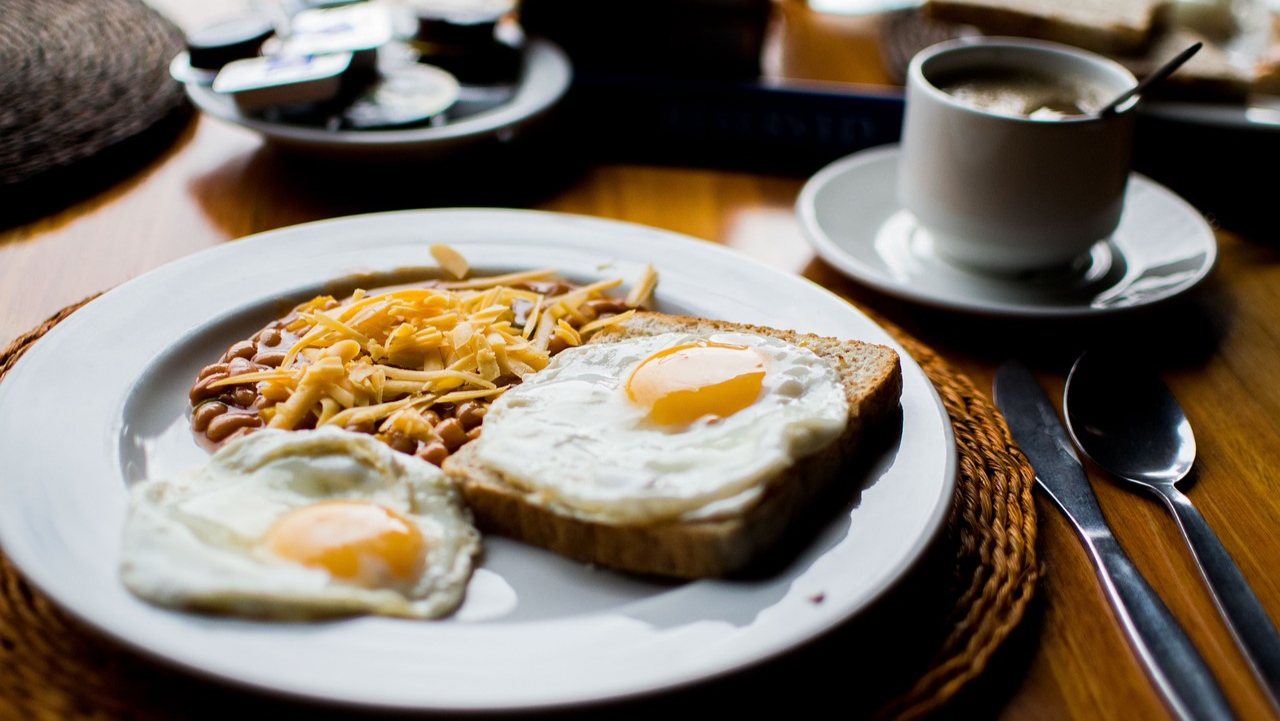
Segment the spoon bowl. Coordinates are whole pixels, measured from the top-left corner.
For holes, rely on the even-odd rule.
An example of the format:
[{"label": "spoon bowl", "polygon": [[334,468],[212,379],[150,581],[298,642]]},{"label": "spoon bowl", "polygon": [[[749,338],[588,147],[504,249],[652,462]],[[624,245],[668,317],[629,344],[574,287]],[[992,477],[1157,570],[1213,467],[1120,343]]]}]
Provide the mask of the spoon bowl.
[{"label": "spoon bowl", "polygon": [[1158,377],[1119,358],[1087,352],[1077,359],[1068,377],[1062,406],[1070,435],[1086,456],[1115,478],[1137,484],[1157,494],[1176,519],[1220,611],[1275,708],[1280,712],[1280,636],[1251,587],[1211,527],[1177,485],[1191,472],[1197,451],[1191,425],[1175,397]]},{"label": "spoon bowl", "polygon": [[1085,354],[1076,363],[1068,380],[1065,403],[1070,403],[1066,413],[1070,431],[1077,443],[1097,465],[1116,477],[1150,486],[1174,485],[1188,476],[1195,462],[1196,444],[1191,426],[1179,403],[1162,381],[1153,374],[1141,372],[1133,366],[1116,362],[1098,363],[1094,354]]}]

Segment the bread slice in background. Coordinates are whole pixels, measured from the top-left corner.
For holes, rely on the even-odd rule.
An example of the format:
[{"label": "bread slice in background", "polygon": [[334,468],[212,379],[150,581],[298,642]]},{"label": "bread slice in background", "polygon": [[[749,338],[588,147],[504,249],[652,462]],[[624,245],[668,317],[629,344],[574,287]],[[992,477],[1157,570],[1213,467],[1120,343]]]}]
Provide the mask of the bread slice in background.
[{"label": "bread slice in background", "polygon": [[1201,49],[1172,75],[1146,91],[1146,97],[1178,100],[1240,102],[1251,92],[1274,93],[1280,90],[1280,66],[1271,66],[1260,51],[1256,67],[1238,57],[1242,38],[1269,37],[1276,44],[1276,20],[1271,13],[1236,14],[1230,4],[1181,2],[1167,0],[926,0],[921,9],[922,16],[938,21],[971,27],[983,35],[1024,37],[1059,42],[1100,53],[1123,64],[1140,79],[1195,42],[1203,42]]},{"label": "bread slice in background", "polygon": [[1114,58],[1141,79],[1196,42],[1203,42],[1202,47],[1182,66],[1163,81],[1150,87],[1145,93],[1145,97],[1185,100],[1240,101],[1250,92],[1254,81],[1252,72],[1233,63],[1226,53],[1203,35],[1193,30],[1176,27],[1165,27],[1157,33],[1148,47],[1140,54],[1118,55]]},{"label": "bread slice in background", "polygon": [[481,530],[521,540],[575,560],[631,572],[686,578],[719,577],[741,571],[784,539],[821,493],[843,483],[851,493],[863,480],[846,469],[867,432],[897,414],[902,386],[900,358],[892,348],[853,340],[841,340],[752,325],[654,313],[638,313],[627,320],[599,331],[589,343],[603,343],[670,332],[740,332],[772,337],[808,348],[834,367],[849,404],[848,424],[839,439],[765,481],[764,491],[755,503],[732,515],[695,520],[675,520],[642,525],[621,525],[585,520],[534,503],[520,490],[478,461],[475,443],[464,445],[444,462],[443,470],[460,483]]},{"label": "bread slice in background", "polygon": [[921,11],[929,19],[973,26],[986,35],[1003,35],[1041,39],[1064,43],[1106,54],[1143,53],[1155,33],[1158,9],[1164,4],[1164,0],[926,0]]},{"label": "bread slice in background", "polygon": [[1260,55],[1256,62],[1254,77],[1252,83],[1251,90],[1257,93],[1280,96],[1280,45],[1276,45]]}]

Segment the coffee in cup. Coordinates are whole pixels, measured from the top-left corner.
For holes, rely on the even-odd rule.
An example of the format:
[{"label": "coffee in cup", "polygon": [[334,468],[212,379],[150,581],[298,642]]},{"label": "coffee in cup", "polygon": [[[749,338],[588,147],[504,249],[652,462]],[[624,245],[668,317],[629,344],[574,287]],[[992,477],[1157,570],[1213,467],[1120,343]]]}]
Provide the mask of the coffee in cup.
[{"label": "coffee in cup", "polygon": [[934,252],[944,259],[981,271],[1007,274],[1043,270],[1069,265],[1114,231],[1121,217],[1131,162],[1135,111],[1132,102],[1106,118],[1096,112],[1107,102],[1137,83],[1133,75],[1119,64],[1093,53],[1057,43],[1015,38],[948,40],[916,54],[909,67],[898,177],[898,198],[932,238]]},{"label": "coffee in cup", "polygon": [[944,74],[932,81],[939,89],[967,105],[994,114],[1045,120],[1096,114],[1111,98],[1103,85],[1082,77],[1053,75],[1028,69],[1017,69],[994,66],[955,73],[949,76]]}]

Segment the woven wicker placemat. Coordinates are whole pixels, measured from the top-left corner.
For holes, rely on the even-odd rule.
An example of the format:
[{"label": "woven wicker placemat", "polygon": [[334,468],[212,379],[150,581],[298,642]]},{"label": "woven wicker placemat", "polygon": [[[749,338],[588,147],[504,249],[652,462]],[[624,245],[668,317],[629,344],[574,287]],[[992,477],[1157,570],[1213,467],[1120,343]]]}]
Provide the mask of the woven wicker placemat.
[{"label": "woven wicker placemat", "polygon": [[[952,423],[958,450],[958,485],[940,548],[954,573],[945,634],[923,673],[904,692],[877,712],[881,719],[916,719],[941,710],[980,675],[1023,618],[1032,599],[1040,573],[1036,557],[1036,517],[1032,494],[1034,475],[999,413],[967,377],[953,369],[936,353],[884,319],[877,318],[919,364],[938,391]],[[69,618],[23,580],[7,560],[0,556],[0,719],[142,719],[205,716],[222,703],[215,684],[196,683],[99,638]],[[29,346],[84,303],[64,309],[10,344],[0,355],[0,380]]]},{"label": "woven wicker placemat", "polygon": [[[185,47],[181,30],[139,0],[0,0],[0,174],[0,198],[25,193],[28,184],[39,183],[42,195],[82,181],[67,170],[137,137],[178,115],[186,117],[188,107],[181,85],[168,75],[169,62]],[[128,163],[140,148],[129,148],[110,158],[118,164]],[[103,163],[85,172],[102,176],[108,169]]]}]

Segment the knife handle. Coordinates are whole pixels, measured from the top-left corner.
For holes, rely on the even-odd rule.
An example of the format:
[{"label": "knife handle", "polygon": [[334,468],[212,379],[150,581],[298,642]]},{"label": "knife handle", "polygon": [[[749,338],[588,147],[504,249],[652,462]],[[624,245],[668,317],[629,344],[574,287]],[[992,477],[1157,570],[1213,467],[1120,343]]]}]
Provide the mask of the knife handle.
[{"label": "knife handle", "polygon": [[1237,565],[1212,529],[1186,496],[1171,485],[1155,487],[1174,514],[1221,611],[1238,642],[1244,649],[1255,673],[1264,684],[1272,704],[1280,707],[1280,635]]},{"label": "knife handle", "polygon": [[1113,536],[1090,538],[1088,545],[1100,573],[1104,589],[1117,610],[1122,625],[1133,643],[1144,666],[1176,715],[1189,721],[1236,719],[1205,662],[1167,608],[1135,567]]}]

